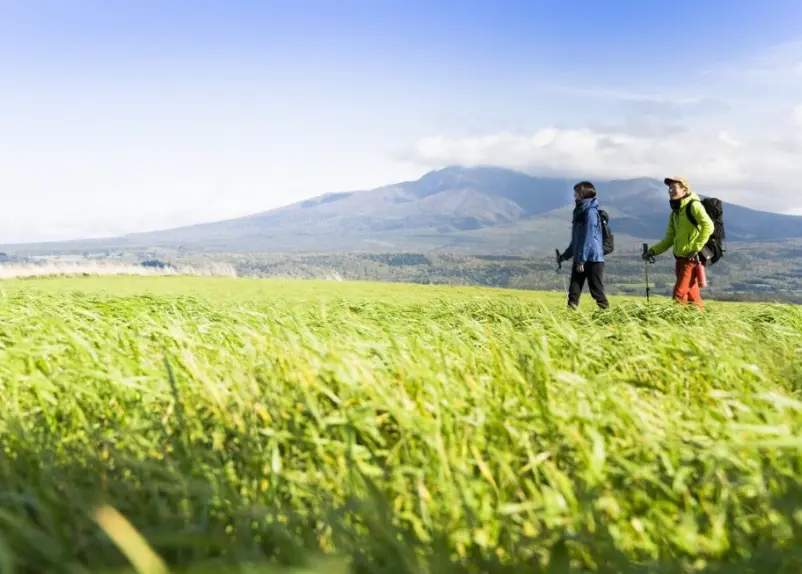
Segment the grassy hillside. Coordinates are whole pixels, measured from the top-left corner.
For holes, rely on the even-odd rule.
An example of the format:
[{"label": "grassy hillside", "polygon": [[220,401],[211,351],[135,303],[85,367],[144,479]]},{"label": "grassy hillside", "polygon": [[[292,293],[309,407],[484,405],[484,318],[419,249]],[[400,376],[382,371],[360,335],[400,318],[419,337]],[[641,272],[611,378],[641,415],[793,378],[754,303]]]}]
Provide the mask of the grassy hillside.
[{"label": "grassy hillside", "polygon": [[[580,313],[566,313],[561,296],[498,290],[377,284],[215,279],[210,278],[111,278],[8,281],[0,289],[0,572],[117,572],[129,564],[112,537],[138,561],[147,555],[112,512],[94,513],[101,505],[121,513],[174,572],[515,572],[588,570],[629,572],[661,560],[665,571],[798,571],[802,560],[802,492],[800,488],[802,411],[802,310],[798,307],[713,303],[704,315],[667,304],[615,299],[615,310],[600,314],[586,298]],[[337,562],[309,561],[319,549]],[[277,569],[305,562],[308,569]]]}]

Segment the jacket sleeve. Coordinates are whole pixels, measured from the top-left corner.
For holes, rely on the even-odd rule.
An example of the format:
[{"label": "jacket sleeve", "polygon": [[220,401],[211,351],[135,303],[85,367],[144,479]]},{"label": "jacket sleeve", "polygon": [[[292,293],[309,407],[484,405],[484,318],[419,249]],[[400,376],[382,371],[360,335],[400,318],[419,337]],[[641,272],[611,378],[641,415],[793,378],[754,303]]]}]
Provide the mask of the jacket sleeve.
[{"label": "jacket sleeve", "polygon": [[698,253],[704,246],[714,231],[714,222],[707,213],[700,201],[695,201],[691,204],[690,209],[698,225],[699,234],[696,239],[689,247],[692,253]]},{"label": "jacket sleeve", "polygon": [[655,255],[660,255],[670,248],[673,244],[675,239],[675,231],[673,217],[674,214],[670,215],[664,238],[659,242],[650,248]]},{"label": "jacket sleeve", "polygon": [[591,251],[591,243],[593,239],[591,231],[599,221],[598,211],[594,209],[587,209],[585,213],[583,220],[579,225],[578,232],[578,241],[579,245],[574,248],[577,250],[576,263],[578,266],[586,263]]}]

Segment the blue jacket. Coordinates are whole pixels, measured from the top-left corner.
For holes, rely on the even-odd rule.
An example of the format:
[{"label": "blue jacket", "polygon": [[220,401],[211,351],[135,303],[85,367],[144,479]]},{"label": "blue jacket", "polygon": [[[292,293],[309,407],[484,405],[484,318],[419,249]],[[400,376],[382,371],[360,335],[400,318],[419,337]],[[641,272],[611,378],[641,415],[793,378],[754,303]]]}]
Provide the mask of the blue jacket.
[{"label": "blue jacket", "polygon": [[604,262],[602,223],[599,213],[599,200],[595,197],[577,201],[573,214],[572,237],[571,243],[561,257],[563,261],[573,258],[575,265],[584,264],[590,262]]}]

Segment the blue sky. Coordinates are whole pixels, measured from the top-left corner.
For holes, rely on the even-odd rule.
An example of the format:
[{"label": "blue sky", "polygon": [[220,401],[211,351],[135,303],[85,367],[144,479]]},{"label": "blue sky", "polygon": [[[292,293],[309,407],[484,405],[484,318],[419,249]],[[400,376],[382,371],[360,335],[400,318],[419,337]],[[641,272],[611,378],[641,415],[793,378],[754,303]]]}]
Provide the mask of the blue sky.
[{"label": "blue sky", "polygon": [[430,169],[454,163],[501,165],[533,173],[588,178],[688,175],[698,190],[761,209],[801,213],[802,143],[802,3],[791,1],[577,1],[372,0],[216,1],[0,0],[0,187],[5,202],[0,214],[0,242],[14,242],[112,235],[244,215],[327,192],[368,188],[419,176]]}]

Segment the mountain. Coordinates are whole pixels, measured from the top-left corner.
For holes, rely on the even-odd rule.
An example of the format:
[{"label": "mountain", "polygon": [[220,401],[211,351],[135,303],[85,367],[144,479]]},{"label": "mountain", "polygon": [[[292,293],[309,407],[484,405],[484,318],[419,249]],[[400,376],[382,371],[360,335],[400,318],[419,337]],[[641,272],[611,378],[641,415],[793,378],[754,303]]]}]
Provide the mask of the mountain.
[{"label": "mountain", "polygon": [[[66,242],[35,246],[14,246],[4,249],[16,252],[45,249],[49,251],[183,247],[190,250],[233,251],[347,251],[434,250],[487,253],[536,250],[563,245],[569,238],[574,179],[533,177],[513,170],[493,167],[468,168],[453,166],[427,173],[419,179],[362,191],[331,193],[266,212],[240,218],[161,231],[134,234],[110,239]],[[659,239],[665,230],[669,210],[666,189],[660,179],[639,178],[629,180],[595,181],[601,204],[610,214],[618,246]],[[802,217],[758,211],[725,202],[725,225],[728,241],[774,241],[802,237]]]}]

